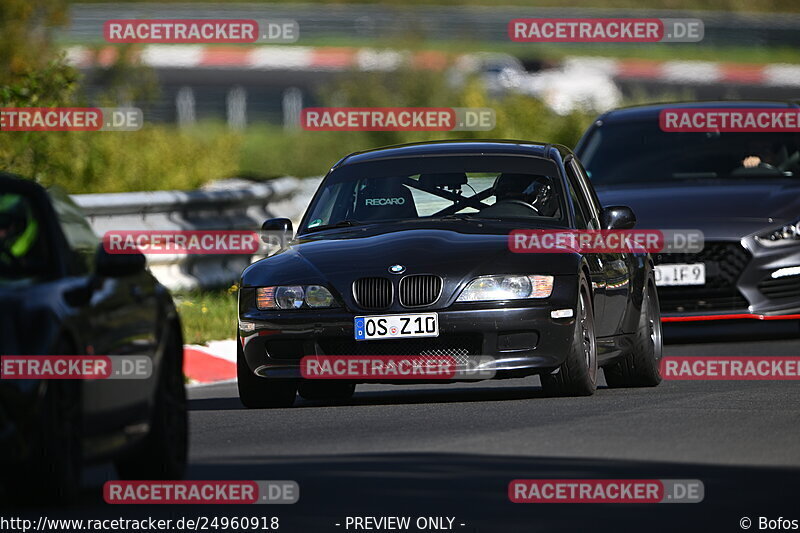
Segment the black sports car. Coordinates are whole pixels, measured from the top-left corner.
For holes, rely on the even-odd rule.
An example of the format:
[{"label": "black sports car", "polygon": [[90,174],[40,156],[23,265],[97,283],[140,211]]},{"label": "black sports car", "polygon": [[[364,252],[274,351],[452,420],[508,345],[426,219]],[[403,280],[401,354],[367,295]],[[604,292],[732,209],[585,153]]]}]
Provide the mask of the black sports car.
[{"label": "black sports car", "polygon": [[187,449],[187,420],[182,368],[183,348],[180,322],[169,293],[148,271],[142,254],[108,255],[78,208],[61,190],[46,190],[34,182],[0,172],[0,356],[86,355],[150,357],[153,372],[146,379],[16,379],[5,368],[0,384],[0,479],[8,497],[36,498],[37,502],[71,498],[79,486],[82,460],[114,460],[120,477],[136,479],[171,479],[183,476]]},{"label": "black sports car", "polygon": [[[304,398],[348,398],[356,385],[348,381],[303,379],[299,364],[304,356],[450,356],[460,360],[473,356],[492,358],[486,365],[496,379],[540,374],[544,389],[551,394],[590,395],[596,389],[597,369],[602,366],[610,386],[652,386],[660,382],[661,333],[653,269],[647,253],[515,253],[509,250],[509,233],[516,229],[631,229],[636,219],[628,207],[601,207],[575,156],[564,146],[516,141],[462,141],[413,144],[351,154],[338,162],[324,178],[292,240],[292,223],[285,218],[266,221],[263,230],[285,234],[286,245],[279,252],[248,267],[241,276],[239,298],[238,388],[246,407],[291,406],[298,391]],[[404,330],[402,318],[414,320],[421,315],[427,327]],[[397,319],[397,329],[379,327]]]},{"label": "black sports car", "polygon": [[600,116],[581,138],[576,150],[602,202],[629,204],[637,214],[641,228],[664,229],[700,229],[705,235],[703,252],[695,254],[653,253],[663,322],[689,322],[713,320],[800,320],[800,132],[725,133],[663,132],[658,121],[660,111],[681,108],[754,108],[778,110],[799,109],[796,104],[772,102],[698,102],[643,106],[616,110]]}]

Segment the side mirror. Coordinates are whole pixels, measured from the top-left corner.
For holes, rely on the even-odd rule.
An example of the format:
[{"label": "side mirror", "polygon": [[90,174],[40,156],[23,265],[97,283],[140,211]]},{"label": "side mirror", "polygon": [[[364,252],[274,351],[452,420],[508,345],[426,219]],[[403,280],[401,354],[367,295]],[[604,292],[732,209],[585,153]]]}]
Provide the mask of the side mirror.
[{"label": "side mirror", "polygon": [[106,277],[123,277],[137,274],[143,272],[146,267],[146,259],[144,255],[137,251],[133,253],[117,254],[109,253],[102,244],[98,248],[95,257],[95,272],[97,276]]},{"label": "side mirror", "polygon": [[277,244],[281,249],[285,247],[285,243],[289,241],[293,235],[293,229],[291,220],[284,218],[275,218],[266,220],[261,227],[262,232],[261,237],[262,241],[267,244]]},{"label": "side mirror", "polygon": [[636,223],[636,217],[632,209],[626,206],[609,206],[602,209],[599,216],[600,220],[601,229],[608,230],[616,230],[633,229]]}]

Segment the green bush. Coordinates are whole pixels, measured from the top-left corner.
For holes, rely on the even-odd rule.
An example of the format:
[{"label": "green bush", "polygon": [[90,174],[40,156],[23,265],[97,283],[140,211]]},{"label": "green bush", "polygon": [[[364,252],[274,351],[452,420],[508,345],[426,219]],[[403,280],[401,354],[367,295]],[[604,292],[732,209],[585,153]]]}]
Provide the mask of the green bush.
[{"label": "green bush", "polygon": [[[212,180],[240,175],[266,177],[286,175],[307,176],[323,174],[340,158],[352,152],[403,143],[440,139],[512,139],[563,143],[571,147],[594,116],[583,112],[559,117],[538,99],[513,94],[501,99],[491,99],[475,80],[454,88],[442,72],[408,71],[384,73],[356,73],[344,76],[321,93],[318,98],[327,106],[375,107],[490,107],[496,111],[496,128],[487,132],[344,132],[285,131],[281,126],[257,124],[240,133],[231,132],[223,123],[204,122],[183,130],[173,125],[146,124],[142,130],[134,132],[0,132],[0,167],[46,184],[59,184],[71,193],[106,192],[170,189],[194,189]],[[36,71],[12,90],[6,87],[0,96],[3,106],[42,105],[64,105],[63,101],[73,101],[72,88],[76,82],[72,71],[55,62],[49,69]],[[68,87],[64,92],[55,87]]]},{"label": "green bush", "polygon": [[167,189],[194,189],[211,180],[234,176],[237,172],[240,137],[223,130],[212,136],[205,138],[193,132],[185,132],[170,126],[145,126],[142,130],[133,132],[59,132],[3,133],[0,139],[0,158],[6,170],[34,179],[46,185],[59,184],[71,193],[93,193]]},{"label": "green bush", "polygon": [[576,112],[567,116],[558,116],[539,100],[521,95],[511,95],[501,99],[490,99],[477,81],[472,81],[461,87],[450,87],[443,73],[427,71],[402,71],[387,73],[358,73],[344,77],[321,93],[320,98],[326,106],[369,107],[490,107],[496,112],[496,127],[490,131],[444,132],[324,132],[304,131],[284,132],[282,128],[261,126],[248,129],[244,139],[239,167],[245,174],[310,176],[323,174],[340,158],[352,152],[403,143],[450,139],[509,139],[550,142],[573,146],[595,115]]}]

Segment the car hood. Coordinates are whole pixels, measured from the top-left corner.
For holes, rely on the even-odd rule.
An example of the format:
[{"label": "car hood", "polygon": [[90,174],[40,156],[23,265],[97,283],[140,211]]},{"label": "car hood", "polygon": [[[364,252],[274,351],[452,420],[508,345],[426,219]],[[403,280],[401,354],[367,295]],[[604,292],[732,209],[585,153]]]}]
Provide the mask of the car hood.
[{"label": "car hood", "polygon": [[389,267],[396,264],[405,266],[404,274],[434,273],[452,282],[480,275],[496,273],[564,274],[577,272],[578,254],[517,254],[508,250],[508,234],[512,227],[489,230],[482,225],[464,222],[465,229],[374,225],[307,235],[295,241],[284,251],[253,264],[244,271],[242,279],[243,286],[259,286],[275,284],[310,283],[330,281],[346,292],[354,279],[366,276],[390,276]]},{"label": "car hood", "polygon": [[743,183],[732,181],[719,184],[676,183],[606,187],[596,187],[597,192],[603,205],[627,205],[633,209],[637,217],[637,229],[699,229],[704,232],[706,239],[737,239],[756,232],[797,220],[800,216],[800,180],[770,180],[759,183]]}]

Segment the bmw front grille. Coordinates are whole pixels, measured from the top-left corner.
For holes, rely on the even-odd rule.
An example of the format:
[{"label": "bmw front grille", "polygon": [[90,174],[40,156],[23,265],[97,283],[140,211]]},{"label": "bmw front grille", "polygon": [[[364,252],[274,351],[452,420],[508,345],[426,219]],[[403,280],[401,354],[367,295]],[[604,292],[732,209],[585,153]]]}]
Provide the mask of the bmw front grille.
[{"label": "bmw front grille", "polygon": [[410,275],[401,279],[399,286],[399,297],[401,305],[405,307],[420,307],[430,305],[437,301],[442,291],[442,280],[439,276],[423,274],[424,275]]},{"label": "bmw front grille", "polygon": [[379,277],[364,277],[356,280],[353,284],[353,295],[357,304],[365,309],[372,310],[382,310],[390,307],[393,300],[393,287],[390,279]]},{"label": "bmw front grille", "polygon": [[[409,308],[423,307],[434,304],[441,296],[443,285],[443,281],[441,277],[429,274],[407,275],[400,280],[398,290],[399,303],[404,307]],[[357,279],[353,284],[353,295],[357,304],[364,309],[371,310],[386,310],[393,304],[395,289],[391,279],[380,277],[366,277]]]}]

